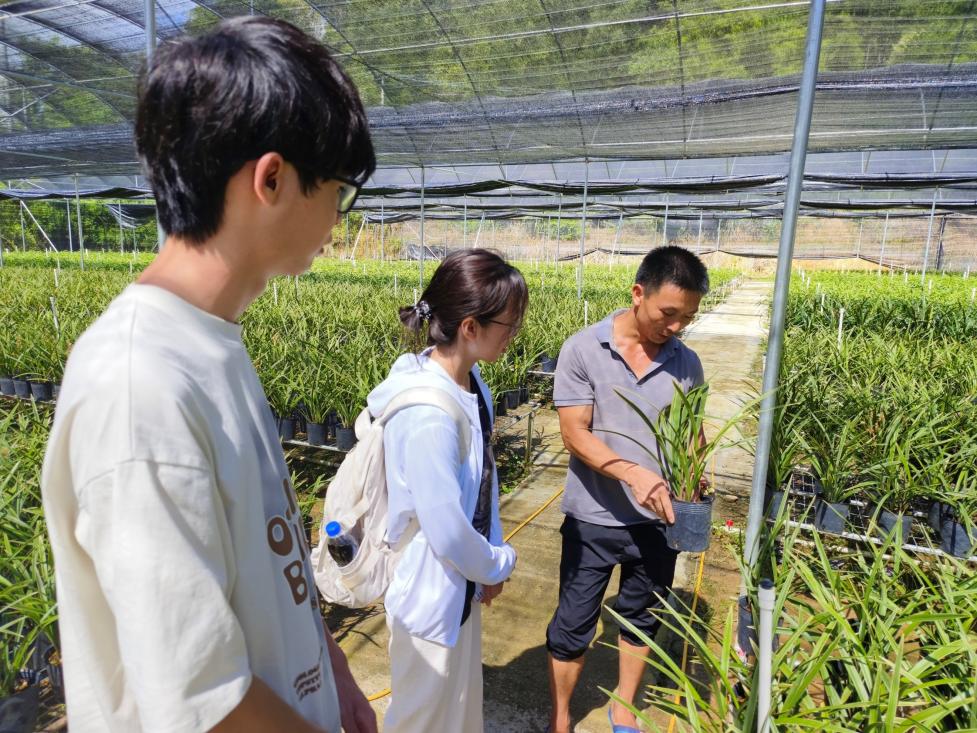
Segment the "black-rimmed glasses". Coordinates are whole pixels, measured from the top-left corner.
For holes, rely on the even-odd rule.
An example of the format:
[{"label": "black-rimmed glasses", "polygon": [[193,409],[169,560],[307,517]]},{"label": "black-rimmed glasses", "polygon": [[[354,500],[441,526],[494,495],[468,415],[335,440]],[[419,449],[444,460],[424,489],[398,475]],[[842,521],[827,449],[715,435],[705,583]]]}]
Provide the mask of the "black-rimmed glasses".
[{"label": "black-rimmed glasses", "polygon": [[350,179],[339,176],[334,176],[334,179],[340,182],[337,195],[337,210],[340,215],[348,213],[352,208],[360,192],[360,185]]}]

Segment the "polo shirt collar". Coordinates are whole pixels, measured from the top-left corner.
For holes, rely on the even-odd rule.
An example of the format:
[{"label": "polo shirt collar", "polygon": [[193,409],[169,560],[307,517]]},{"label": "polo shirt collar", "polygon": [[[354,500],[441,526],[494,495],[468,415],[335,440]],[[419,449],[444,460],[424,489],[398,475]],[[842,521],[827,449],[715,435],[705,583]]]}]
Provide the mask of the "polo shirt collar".
[{"label": "polo shirt collar", "polygon": [[[616,345],[613,339],[613,320],[619,315],[625,312],[628,309],[618,309],[596,324],[595,335],[600,343],[608,345],[613,352],[618,353]],[[671,336],[661,347],[654,360],[655,364],[662,364],[669,359],[674,352],[678,349],[678,340],[675,336]]]}]

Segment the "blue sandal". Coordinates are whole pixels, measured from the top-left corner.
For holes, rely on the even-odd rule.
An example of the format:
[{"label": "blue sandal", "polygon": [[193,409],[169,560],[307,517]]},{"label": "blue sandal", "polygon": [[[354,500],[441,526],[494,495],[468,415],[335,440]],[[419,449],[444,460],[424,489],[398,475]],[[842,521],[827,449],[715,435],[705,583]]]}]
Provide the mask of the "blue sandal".
[{"label": "blue sandal", "polygon": [[608,720],[611,726],[612,733],[640,733],[639,729],[635,727],[613,723],[612,708],[613,702],[608,707]]}]

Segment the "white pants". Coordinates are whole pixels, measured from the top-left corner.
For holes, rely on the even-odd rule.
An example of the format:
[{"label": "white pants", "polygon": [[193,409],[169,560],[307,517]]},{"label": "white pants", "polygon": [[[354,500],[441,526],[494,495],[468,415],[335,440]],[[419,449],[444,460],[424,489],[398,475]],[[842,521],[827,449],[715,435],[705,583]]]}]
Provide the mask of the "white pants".
[{"label": "white pants", "polygon": [[473,601],[471,614],[461,629],[455,647],[448,647],[412,636],[397,622],[387,618],[390,635],[389,653],[391,662],[391,701],[384,719],[384,733],[483,733],[483,695],[480,604]]}]

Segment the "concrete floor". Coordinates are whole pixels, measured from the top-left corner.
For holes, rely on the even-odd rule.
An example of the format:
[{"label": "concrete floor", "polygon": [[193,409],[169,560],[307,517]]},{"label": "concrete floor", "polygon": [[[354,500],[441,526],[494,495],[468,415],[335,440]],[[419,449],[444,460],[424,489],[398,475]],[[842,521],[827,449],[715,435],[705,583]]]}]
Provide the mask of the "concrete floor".
[{"label": "concrete floor", "polygon": [[[488,733],[545,731],[549,705],[544,632],[557,600],[560,541],[558,531],[562,519],[558,499],[511,540],[519,555],[516,572],[497,601],[482,614],[485,692],[485,728]],[[685,342],[699,353],[712,388],[709,412],[718,415],[730,415],[759,377],[760,350],[765,333],[767,304],[773,284],[764,282],[745,282],[719,307],[699,319],[689,330]],[[543,410],[535,421],[534,465],[530,476],[514,491],[503,498],[501,512],[505,532],[510,531],[563,487],[568,457],[560,439],[555,411]],[[387,633],[381,607],[358,611],[332,608],[326,619],[349,658],[354,674],[368,695],[388,687]],[[600,688],[612,689],[617,680],[617,652],[599,642],[615,643],[617,626],[602,618],[571,708],[578,733],[604,733],[609,730],[606,717],[607,696]],[[739,579],[732,536],[718,532],[707,555],[698,612],[720,626],[735,604]],[[717,520],[744,515],[752,463],[751,455],[741,450],[729,450],[717,462],[715,482],[721,494],[713,516]],[[681,555],[676,573],[675,595],[689,604],[699,556]],[[681,640],[660,638],[665,646],[681,658]],[[652,711],[650,715],[656,726],[666,729],[668,716]],[[389,695],[373,703],[380,719],[389,702]],[[618,585],[615,577],[609,585],[607,603],[612,602]]]}]

